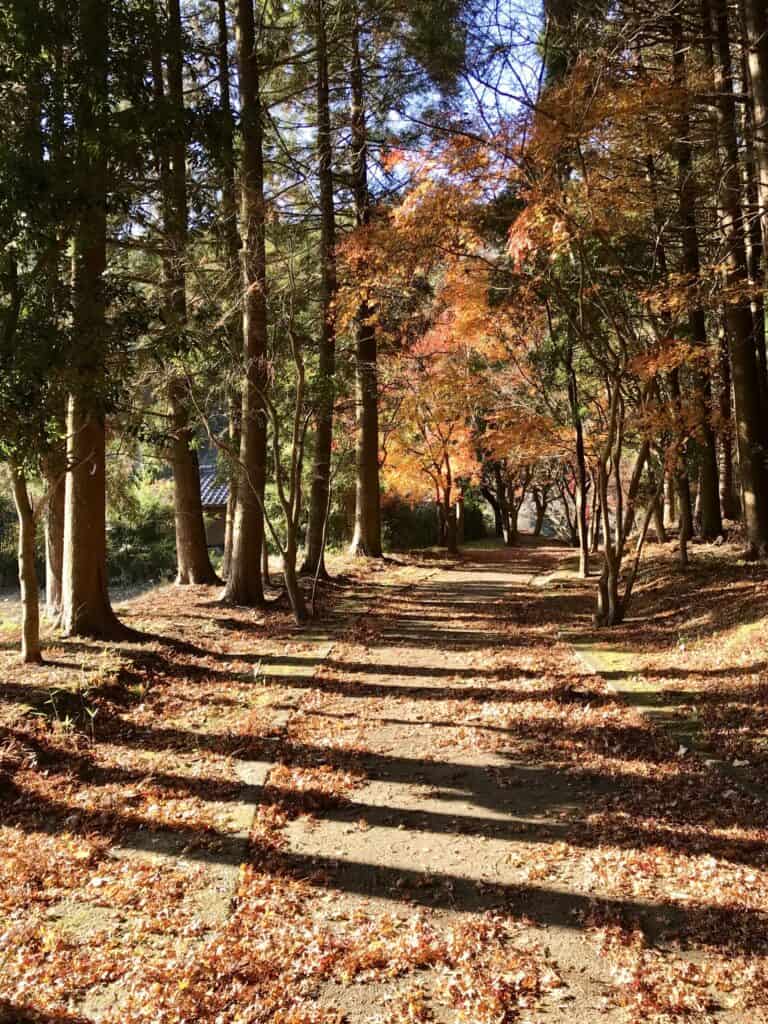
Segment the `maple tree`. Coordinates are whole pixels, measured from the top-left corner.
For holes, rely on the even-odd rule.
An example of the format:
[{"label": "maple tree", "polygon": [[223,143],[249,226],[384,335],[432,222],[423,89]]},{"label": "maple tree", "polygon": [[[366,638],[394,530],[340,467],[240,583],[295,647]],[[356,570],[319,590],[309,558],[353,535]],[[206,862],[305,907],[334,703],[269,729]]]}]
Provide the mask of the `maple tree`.
[{"label": "maple tree", "polygon": [[467,353],[454,343],[456,325],[444,318],[390,368],[393,378],[390,383],[395,403],[386,451],[385,469],[387,482],[402,496],[411,500],[433,497],[439,512],[448,550],[452,553],[458,552],[457,507],[463,488],[477,477],[478,465],[471,423],[471,375],[466,364]]}]

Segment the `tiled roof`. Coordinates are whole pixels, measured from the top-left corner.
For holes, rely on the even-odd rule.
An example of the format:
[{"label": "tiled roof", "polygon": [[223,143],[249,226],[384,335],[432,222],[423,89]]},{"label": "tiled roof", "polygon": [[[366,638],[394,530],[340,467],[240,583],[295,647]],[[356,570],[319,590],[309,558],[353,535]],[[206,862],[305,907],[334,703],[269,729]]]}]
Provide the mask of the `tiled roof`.
[{"label": "tiled roof", "polygon": [[214,507],[221,507],[227,504],[229,493],[229,486],[226,480],[222,480],[218,475],[215,467],[204,467],[200,467],[201,500],[203,508]]}]

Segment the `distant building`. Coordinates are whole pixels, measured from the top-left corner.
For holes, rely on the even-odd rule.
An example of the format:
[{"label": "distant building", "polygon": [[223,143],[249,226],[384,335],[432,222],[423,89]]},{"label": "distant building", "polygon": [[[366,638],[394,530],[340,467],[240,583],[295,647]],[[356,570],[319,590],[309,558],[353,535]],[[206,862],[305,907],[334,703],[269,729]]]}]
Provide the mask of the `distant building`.
[{"label": "distant building", "polygon": [[224,548],[226,517],[226,512],[229,495],[229,485],[226,480],[222,480],[216,465],[207,464],[200,466],[201,499],[206,529],[207,547],[218,548]]}]

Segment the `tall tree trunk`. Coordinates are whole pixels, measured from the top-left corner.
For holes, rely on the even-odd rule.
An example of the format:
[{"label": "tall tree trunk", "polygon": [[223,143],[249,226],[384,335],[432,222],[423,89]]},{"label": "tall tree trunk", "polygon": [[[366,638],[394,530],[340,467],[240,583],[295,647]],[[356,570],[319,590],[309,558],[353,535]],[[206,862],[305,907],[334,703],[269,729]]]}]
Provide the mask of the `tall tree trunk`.
[{"label": "tall tree trunk", "polygon": [[763,238],[763,251],[768,254],[768,12],[764,0],[743,0],[747,48],[747,62],[753,114],[753,143],[758,185],[758,199]]},{"label": "tall tree trunk", "polygon": [[444,499],[443,509],[445,528],[445,545],[449,554],[458,554],[458,529],[456,504],[450,501],[450,495]]},{"label": "tall tree trunk", "polygon": [[677,499],[674,475],[665,471],[664,494],[664,524],[668,527],[677,523]]},{"label": "tall tree trunk", "polygon": [[576,473],[575,485],[576,515],[579,549],[579,575],[583,580],[589,576],[589,557],[590,551],[587,516],[587,495],[588,487],[583,425],[579,403],[578,384],[573,362],[572,348],[569,342],[566,363],[569,402],[575,435]]},{"label": "tall tree trunk", "polygon": [[[180,0],[168,0],[167,52],[168,107],[171,115],[171,132],[166,158],[161,163],[166,253],[163,260],[166,322],[171,332],[173,357],[183,356],[187,313],[186,290],[186,262],[188,239],[188,212],[186,178],[186,140],[183,71],[183,51]],[[177,561],[177,584],[212,584],[220,582],[211,564],[207,546],[201,499],[199,465],[193,442],[187,396],[181,379],[172,379],[168,391],[172,422],[170,457],[174,482],[174,509]],[[162,66],[159,79],[155,70],[155,94],[162,97]]]},{"label": "tall tree trunk", "polygon": [[508,497],[508,488],[500,464],[497,462],[494,468],[494,473],[496,485],[496,492],[498,496],[502,527],[502,536],[506,546],[512,546],[515,541],[515,534],[512,529],[510,505]]},{"label": "tall tree trunk", "polygon": [[519,538],[519,517],[520,505],[513,499],[509,504],[509,509],[508,545],[512,546],[516,544]]},{"label": "tall tree trunk", "polygon": [[228,432],[229,438],[229,451],[234,454],[234,462],[232,456],[228,456],[228,468],[229,488],[226,507],[224,547],[221,572],[224,579],[229,577],[232,556],[235,514],[236,510],[239,475],[236,461],[239,457],[241,441],[241,425],[242,403],[240,392],[230,395]]},{"label": "tall tree trunk", "polygon": [[325,575],[324,556],[324,534],[330,487],[334,397],[335,343],[334,301],[337,283],[335,247],[336,239],[332,162],[333,156],[330,112],[325,0],[314,0],[317,72],[316,91],[317,117],[317,147],[320,215],[321,299],[321,317],[319,344],[319,392],[315,420],[316,424],[305,565],[304,569],[313,575]]},{"label": "tall tree trunk", "polygon": [[[220,126],[221,222],[220,242],[228,279],[226,293],[234,311],[239,305],[241,274],[241,241],[238,227],[236,165],[234,138],[234,121],[231,99],[231,83],[229,53],[229,31],[227,13],[227,0],[218,0],[218,72],[219,78]],[[229,449],[238,455],[228,457],[227,473],[229,489],[226,512],[224,549],[222,563],[222,576],[227,579],[230,571],[238,482],[237,459],[240,451],[242,402],[240,388],[233,389],[229,399]],[[239,361],[243,345],[242,318],[229,313],[227,335],[231,349],[233,366]]]},{"label": "tall tree trunk", "polygon": [[542,532],[546,510],[544,507],[537,507],[534,528],[533,535],[536,537],[540,537]]},{"label": "tall tree trunk", "polygon": [[[657,492],[652,500],[652,518],[656,535],[657,541],[664,545],[667,541],[667,536],[664,521],[664,507],[663,498],[661,492]],[[655,488],[655,476],[651,476],[651,486]]]},{"label": "tall tree trunk", "polygon": [[[688,566],[688,546],[693,534],[693,510],[690,480],[687,465],[687,444],[685,438],[679,438],[676,448],[673,472],[678,508],[678,525],[679,559],[681,567]],[[670,391],[674,407],[678,412],[678,417],[682,417],[682,403],[678,369],[673,369],[669,375]]]},{"label": "tall tree trunk", "polygon": [[599,496],[595,490],[595,495],[593,499],[593,505],[590,526],[589,549],[590,553],[596,553],[599,549],[602,525],[602,509],[599,503]]},{"label": "tall tree trunk", "polygon": [[[619,624],[622,618],[619,591],[620,556],[614,545],[609,524],[608,474],[607,469],[607,459],[601,457],[599,461],[596,488],[596,498],[599,502],[601,517],[604,523],[603,534],[603,567],[598,583],[596,623],[602,626],[611,626]],[[618,524],[621,520],[621,514],[617,512],[616,520]]]},{"label": "tall tree trunk", "polygon": [[266,421],[263,397],[266,386],[267,333],[265,217],[263,139],[260,81],[252,0],[237,0],[237,43],[243,146],[241,181],[242,226],[245,244],[242,254],[244,379],[242,401],[240,461],[230,572],[225,591],[225,599],[239,605],[259,605],[264,601],[260,561],[264,534],[263,503],[266,474]]},{"label": "tall tree trunk", "polygon": [[126,633],[111,608],[108,593],[106,553],[106,443],[103,395],[105,383],[105,315],[104,276],[106,258],[107,142],[106,138],[108,25],[108,0],[80,0],[79,30],[83,59],[76,118],[77,147],[76,172],[80,206],[73,241],[73,335],[78,341],[75,381],[67,407],[68,469],[66,478],[62,610],[62,626],[66,635],[87,635],[105,638],[120,637]]},{"label": "tall tree trunk", "polygon": [[713,69],[713,81],[716,100],[718,142],[722,164],[718,192],[718,216],[724,252],[725,278],[730,295],[725,308],[729,339],[740,471],[744,501],[744,517],[750,553],[761,554],[768,550],[768,454],[766,426],[762,416],[758,365],[754,342],[752,315],[748,298],[742,298],[737,294],[748,290],[748,271],[743,226],[739,165],[739,149],[736,128],[727,0],[702,0],[705,38],[713,40],[715,53],[707,46]]},{"label": "tall tree trunk", "polygon": [[748,68],[748,43],[742,32],[742,80],[748,96],[741,106],[741,130],[744,146],[742,165],[744,204],[744,232],[750,288],[750,306],[752,314],[755,350],[760,373],[759,381],[761,406],[764,416],[768,415],[768,353],[766,349],[766,338],[764,284],[768,283],[768,277],[764,270],[763,234],[761,220],[763,214],[759,194],[759,180],[755,147],[754,105]]},{"label": "tall tree trunk", "polygon": [[501,512],[498,500],[496,496],[493,492],[490,487],[483,486],[480,491],[490,505],[494,514],[494,530],[496,538],[500,538],[503,536]]},{"label": "tall tree trunk", "polygon": [[681,567],[686,568],[689,562],[688,546],[693,535],[693,510],[689,476],[687,470],[682,468],[677,471],[676,482],[679,509],[678,524],[678,540],[679,560]]},{"label": "tall tree trunk", "polygon": [[[227,14],[227,0],[218,0],[218,64],[220,119],[220,170],[222,198],[221,203],[221,243],[224,260],[229,278],[227,292],[233,301],[239,297],[240,287],[240,259],[241,241],[238,225],[236,163],[234,139],[235,128],[231,99],[231,83],[229,53],[229,32]],[[239,354],[242,343],[242,320],[231,316],[232,329],[230,335],[233,345],[233,354]]]},{"label": "tall tree trunk", "polygon": [[46,612],[50,619],[57,620],[61,613],[62,605],[62,589],[65,509],[65,474],[66,460],[63,452],[60,457],[49,456],[44,460],[43,471],[46,487],[45,532],[46,576]]},{"label": "tall tree trunk", "polygon": [[[351,547],[353,553],[370,557],[382,556],[379,468],[379,442],[377,343],[374,325],[369,322],[370,310],[363,302],[358,315],[355,370],[356,374],[356,409],[357,417],[355,529]],[[370,202],[367,171],[367,134],[364,87],[358,25],[354,30],[351,82],[352,102],[351,116],[352,126],[352,172],[357,226],[364,226],[370,222]]]},{"label": "tall tree trunk", "polygon": [[723,517],[733,521],[738,519],[741,513],[739,495],[736,483],[734,464],[732,399],[732,386],[728,345],[725,328],[719,332],[720,393],[719,397],[720,405],[721,474],[720,485],[721,505]]},{"label": "tall tree trunk", "polygon": [[262,548],[262,575],[264,586],[271,586],[269,563],[269,549],[266,531],[265,529],[264,542]]},{"label": "tall tree trunk", "polygon": [[174,480],[174,509],[177,562],[177,585],[221,583],[213,569],[208,552],[201,498],[199,465],[196,451],[191,447],[188,410],[183,392],[179,394],[175,385],[171,385],[169,392],[172,414],[173,435],[170,449]]},{"label": "tall tree trunk", "polygon": [[308,612],[304,594],[299,583],[296,569],[297,551],[293,542],[289,542],[283,555],[283,576],[286,590],[295,620],[298,625],[304,624],[308,618]]},{"label": "tall tree trunk", "polygon": [[[707,356],[708,342],[704,310],[695,300],[689,310],[689,324],[691,341],[702,353],[702,366],[696,366],[693,372],[693,390],[698,423],[697,444],[699,451],[700,485],[700,532],[703,539],[712,540],[722,534],[716,437],[712,425],[712,388]],[[692,293],[698,295],[700,275],[700,257],[692,147],[688,110],[684,106],[677,125],[678,199],[682,246],[682,269]],[[674,71],[676,83],[684,89],[686,85],[686,51],[680,21],[675,17],[672,22]]]},{"label": "tall tree trunk", "polygon": [[13,491],[19,526],[18,555],[18,566],[22,608],[22,627],[21,650],[22,662],[30,664],[38,664],[42,662],[39,627],[39,593],[35,559],[35,519],[27,488],[25,476],[17,466],[11,465]]}]

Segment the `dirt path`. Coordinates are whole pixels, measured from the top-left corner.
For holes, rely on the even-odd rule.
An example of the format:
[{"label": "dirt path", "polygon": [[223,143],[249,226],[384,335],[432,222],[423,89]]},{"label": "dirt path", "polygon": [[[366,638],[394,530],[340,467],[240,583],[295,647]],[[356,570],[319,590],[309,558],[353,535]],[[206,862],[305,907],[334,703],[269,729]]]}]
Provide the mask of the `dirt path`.
[{"label": "dirt path", "polygon": [[[19,760],[7,836],[16,845],[7,880],[21,878],[18,896],[10,897],[3,953],[12,1010],[0,1020],[112,1024],[220,1022],[224,1024],[489,1024],[606,1021],[610,1024],[768,1021],[768,815],[765,805],[695,757],[680,758],[674,741],[587,669],[559,636],[587,625],[591,603],[583,586],[559,577],[564,548],[523,545],[510,551],[475,552],[457,563],[392,566],[368,574],[318,627],[299,634],[285,621],[270,630],[245,613],[212,619],[210,598],[163,591],[132,604],[134,618],[158,629],[160,599],[165,602],[166,632],[193,623],[198,646],[181,648],[145,693],[103,725],[98,743],[79,741],[79,778],[71,778],[72,737],[19,736],[41,753],[36,764]],[[51,922],[63,904],[77,909],[79,924]]]},{"label": "dirt path", "polygon": [[[457,981],[455,959],[441,951],[411,970],[398,959],[344,979],[319,980],[311,990],[311,1004],[337,1008],[346,1022],[405,1020],[576,1020],[674,1019],[678,1012],[713,1021],[744,1020],[734,1003],[732,974],[750,952],[762,950],[764,917],[749,898],[736,907],[731,888],[756,879],[766,812],[701,765],[679,761],[669,739],[583,668],[569,646],[556,639],[564,615],[587,616],[582,596],[562,588],[554,595],[531,585],[564,557],[561,548],[529,548],[485,553],[438,571],[397,598],[380,601],[319,669],[311,692],[301,677],[283,682],[304,694],[288,728],[285,756],[289,790],[301,773],[326,771],[349,772],[342,796],[290,817],[281,850],[281,870],[316,888],[315,913],[329,913],[337,923],[339,941],[352,947],[371,934],[385,935],[398,948],[437,939],[494,919],[510,930],[498,949],[490,942],[466,977]],[[495,1016],[472,1003],[472,987],[500,994]],[[504,992],[500,977],[522,977],[522,985]]]},{"label": "dirt path", "polygon": [[[526,615],[531,577],[547,564],[552,555],[538,553],[506,559],[501,551],[487,564],[468,563],[436,572],[395,601],[382,602],[346,642],[342,654],[318,671],[322,689],[304,701],[291,729],[301,742],[356,751],[355,768],[363,778],[346,805],[291,823],[287,856],[312,871],[322,868],[323,884],[335,890],[334,911],[351,917],[362,908],[413,923],[413,907],[428,908],[434,928],[449,931],[459,918],[494,913],[515,920],[515,948],[529,951],[545,978],[543,1003],[529,1019],[591,1020],[600,1012],[607,975],[596,949],[586,946],[575,930],[588,907],[592,887],[582,871],[564,889],[541,858],[581,825],[592,786],[526,753],[524,738],[512,743],[504,726],[506,704],[535,696],[553,685],[547,661],[569,663],[568,653],[536,648],[552,646],[545,624],[532,624],[528,632],[513,623]],[[350,1023],[371,1020],[374,1011],[386,1016],[386,1001],[399,997],[414,982],[398,978],[348,987],[332,984],[323,987],[321,1002],[341,1007]],[[438,1020],[453,1020],[451,992],[441,989],[439,977],[418,983],[429,995],[429,1008]]]}]

